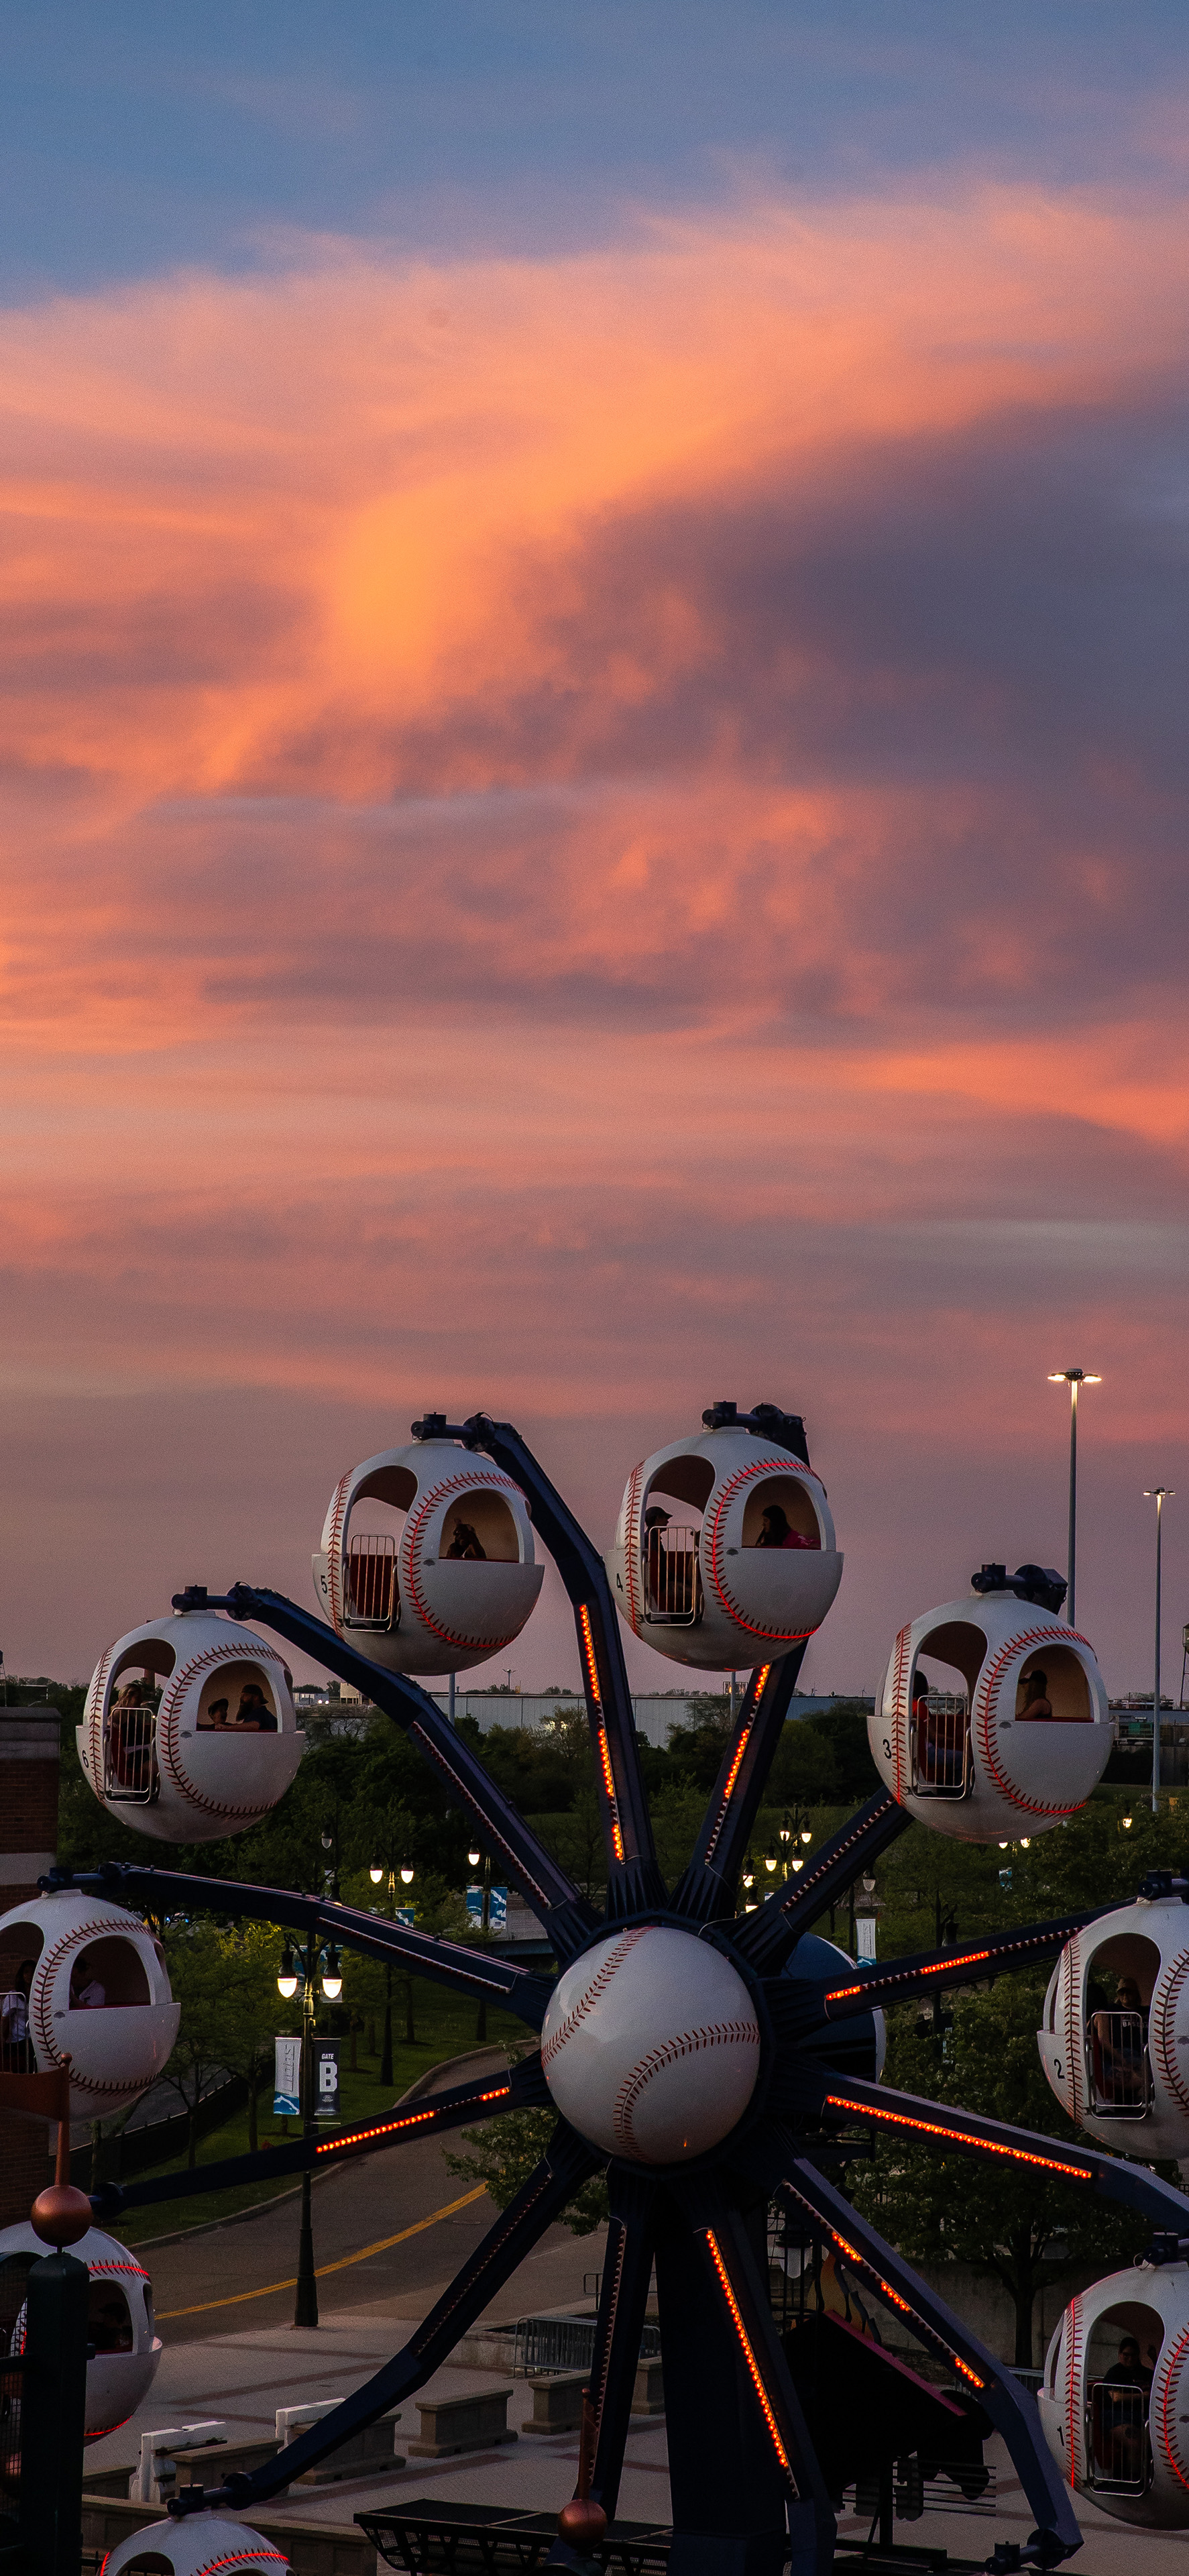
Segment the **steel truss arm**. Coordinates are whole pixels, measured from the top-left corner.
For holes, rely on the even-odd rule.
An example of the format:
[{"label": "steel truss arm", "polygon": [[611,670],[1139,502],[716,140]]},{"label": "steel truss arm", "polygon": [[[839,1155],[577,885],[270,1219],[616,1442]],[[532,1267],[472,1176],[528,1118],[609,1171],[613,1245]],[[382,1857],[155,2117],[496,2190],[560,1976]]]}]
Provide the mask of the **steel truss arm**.
[{"label": "steel truss arm", "polygon": [[413,1426],[414,1436],[455,1437],[488,1455],[518,1483],[528,1498],[534,1525],[551,1552],[573,1608],[596,1767],[596,1777],[608,1864],[607,1918],[612,1921],[667,1900],[656,1858],[649,1810],[643,1784],[621,1635],[603,1559],[515,1427],[476,1413],[459,1427],[432,1416]]},{"label": "steel truss arm", "polygon": [[913,1820],[888,1791],[881,1791],[829,1840],[783,1897],[772,1897],[752,1915],[745,1916],[734,1932],[735,1943],[758,1973],[774,1975],[780,1971],[799,1940],[821,1913],[845,1895],[857,1877]]},{"label": "steel truss arm", "polygon": [[156,1915],[202,1911],[269,1922],[300,1932],[303,1938],[323,1934],[333,1943],[400,1966],[407,1971],[475,1998],[497,1999],[534,2030],[541,2027],[551,1988],[549,1982],[486,1950],[467,1947],[354,1908],[289,1891],[160,1870],[148,1865],[104,1862],[91,1872],[53,1871],[38,1884],[47,1889],[77,1887]]},{"label": "steel truss arm", "polygon": [[545,2157],[405,2346],[366,2383],[273,2460],[252,2473],[236,2473],[212,2493],[191,2487],[170,2506],[171,2513],[185,2513],[223,2502],[246,2510],[267,2500],[421,2386],[446,2361],[451,2350],[599,2164],[599,2160],[565,2123],[559,2123]]},{"label": "steel truss arm", "polygon": [[1034,1964],[1057,1954],[1078,1930],[1116,1908],[1107,1907],[1049,1922],[987,1935],[983,1941],[952,1951],[932,1951],[892,1960],[880,1967],[858,1969],[835,1987],[822,1990],[823,2018],[831,2022],[876,2006],[883,2008],[945,1990],[979,1984],[997,1975]]},{"label": "steel truss arm", "polygon": [[770,2294],[758,2266],[742,2215],[712,2183],[685,2194],[677,2186],[677,2197],[686,2201],[702,2255],[731,2324],[742,2370],[788,2488],[790,2525],[794,2534],[794,2566],[812,2566],[824,2576],[832,2569],[837,2525],[772,2313]]},{"label": "steel truss arm", "polygon": [[473,1750],[416,1682],[381,1668],[338,1637],[328,1624],[272,1590],[236,1583],[224,1598],[209,1597],[197,1587],[174,1597],[174,1608],[225,1607],[232,1617],[269,1627],[323,1666],[356,1685],[405,1732],[477,1824],[512,1879],[544,1921],[557,1954],[564,1960],[581,1948],[598,1921],[597,1914],[500,1789]]},{"label": "steel truss arm", "polygon": [[807,1646],[807,1640],[778,1661],[755,1670],[686,1870],[671,1900],[672,1910],[695,1921],[727,1919],[734,1911],[739,1874]]},{"label": "steel truss arm", "polygon": [[[610,2219],[602,2273],[589,2392],[593,2416],[594,2455],[589,2493],[611,2522],[615,2516],[655,2250],[657,2186],[614,2165],[610,2169]],[[549,2553],[547,2565],[577,2569],[587,2564],[569,2544],[559,2539]]]},{"label": "steel truss arm", "polygon": [[328,2170],[346,2160],[403,2142],[407,2138],[453,2129],[468,2121],[480,2123],[509,2110],[548,2105],[549,2098],[538,2053],[506,2071],[495,2071],[484,2081],[446,2091],[428,2101],[394,2106],[390,2114],[333,2137],[307,2138],[197,2167],[193,2172],[160,2176],[140,2182],[107,2185],[89,2196],[96,2214],[106,2220],[126,2210],[179,2199],[194,2193],[310,2170]]},{"label": "steel truss arm", "polygon": [[785,2206],[838,2249],[880,2300],[908,2324],[921,2341],[955,2371],[961,2386],[974,2393],[1003,2436],[1038,2526],[1024,2563],[1052,2568],[1081,2546],[1081,2536],[1063,2479],[1049,2451],[1035,2404],[981,2343],[810,2163],[794,2160],[780,2182],[778,2194]]},{"label": "steel truss arm", "polygon": [[820,2110],[833,2120],[861,2119],[880,2129],[986,2157],[990,2161],[1085,2186],[1100,2196],[1131,2207],[1165,2228],[1189,2235],[1189,2198],[1157,2177],[1148,2167],[1006,2124],[957,2108],[859,2079],[842,2081],[802,2060],[795,2079],[803,2110]]}]

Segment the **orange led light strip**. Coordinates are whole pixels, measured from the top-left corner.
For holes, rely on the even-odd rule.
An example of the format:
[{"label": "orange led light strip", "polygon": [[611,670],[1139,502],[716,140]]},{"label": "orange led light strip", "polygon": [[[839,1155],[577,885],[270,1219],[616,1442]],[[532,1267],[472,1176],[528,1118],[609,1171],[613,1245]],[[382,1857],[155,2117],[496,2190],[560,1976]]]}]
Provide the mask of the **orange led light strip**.
[{"label": "orange led light strip", "polygon": [[[439,2118],[442,2114],[440,2108],[429,2108],[405,2116],[400,2119],[379,2124],[319,2143],[315,2152],[322,2157],[376,2139],[393,2135]],[[466,2109],[467,2113],[481,2105],[510,2098],[511,2084],[505,2084],[477,2095],[465,2106],[448,2106]]]},{"label": "orange led light strip", "polygon": [[724,1806],[729,1802],[738,1778],[752,1730],[750,1723],[743,1730],[727,1780],[724,1793]]},{"label": "orange led light strip", "polygon": [[1008,2159],[1055,2172],[1067,2178],[1093,2182],[1094,2176],[1091,2170],[1005,2144],[999,2141],[979,2137],[971,2131],[962,2131],[869,2104],[827,2095],[826,2106],[850,2112],[859,2117],[881,2120],[889,2125],[976,2147],[981,2152],[996,2154]]},{"label": "orange led light strip", "polygon": [[796,2483],[790,2462],[779,2431],[775,2415],[756,2361],[754,2354],[714,2231],[707,2228],[706,2239],[748,2369],[780,2463],[795,2491]]},{"label": "orange led light strip", "polygon": [[609,1808],[613,1845],[616,1860],[622,1865],[625,1855],[623,1837],[619,1819],[617,1798],[606,1729],[602,1716],[602,1704],[593,1634],[588,1607],[584,1604],[579,1607],[580,1638],[590,1693],[599,1715],[597,1747],[602,1779]]},{"label": "orange led light strip", "polygon": [[878,2272],[866,2256],[837,2231],[830,2229],[833,2241],[853,2264],[869,2273],[877,2282],[880,2292],[901,2312],[912,2319],[917,2327],[928,2334],[947,2354],[960,2373],[975,2387],[981,2389],[986,2385],[953,2348],[944,2342],[911,2305]]},{"label": "orange led light strip", "polygon": [[[956,1969],[990,1960],[993,1953],[988,1949],[972,1953],[956,1955],[908,1971],[903,1981],[907,1983],[914,1977],[942,1974],[948,1976]],[[901,1982],[893,1973],[840,1989],[828,1991],[825,1998],[827,2003],[852,1997],[863,1992],[871,1993]]]}]

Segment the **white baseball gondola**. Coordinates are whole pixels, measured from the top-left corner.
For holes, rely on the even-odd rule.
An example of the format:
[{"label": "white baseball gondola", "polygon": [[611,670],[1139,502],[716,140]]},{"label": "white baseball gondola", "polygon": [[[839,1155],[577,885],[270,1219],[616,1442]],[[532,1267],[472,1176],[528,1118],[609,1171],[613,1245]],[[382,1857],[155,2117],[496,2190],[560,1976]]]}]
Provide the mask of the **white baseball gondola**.
[{"label": "white baseball gondola", "polygon": [[[71,2115],[81,2119],[104,2118],[131,2106],[164,2070],[176,2037],[181,2008],[174,2002],[161,1946],[137,1914],[77,1890],[60,1890],[19,1904],[0,1918],[0,1944],[19,1981],[6,1995],[5,2036],[0,2052],[6,2071],[55,2072],[69,2056]],[[17,2012],[27,2023],[27,2036],[12,2038]]]},{"label": "white baseball gondola", "polygon": [[1049,1985],[1038,2043],[1047,2080],[1070,2118],[1106,2147],[1144,2159],[1189,2157],[1189,1914],[1179,1898],[1131,1902],[1084,1928],[1066,1944]]},{"label": "white baseball gondola", "polygon": [[103,2576],[134,2576],[143,2569],[145,2576],[287,2576],[291,2565],[284,2552],[246,2524],[207,2509],[140,2527],[117,2544],[103,2562]]},{"label": "white baseball gondola", "polygon": [[1105,1687],[1091,1646],[1048,1605],[1064,1593],[1060,1577],[1030,1566],[1009,1579],[1000,1566],[989,1566],[973,1579],[971,1597],[946,1603],[905,1625],[895,1641],[879,1700],[867,1726],[876,1767],[900,1804],[926,1825],[963,1840],[1023,1839],[1053,1828],[1084,1805],[1103,1774],[1114,1740]]},{"label": "white baseball gondola", "polygon": [[[93,2350],[86,2367],[85,2437],[90,2443],[125,2424],[150,2390],[163,2347],[154,2327],[151,2278],[133,2253],[114,2238],[94,2228],[68,2250],[87,2265],[90,2277],[87,2340]],[[45,2257],[48,2248],[27,2222],[0,2230],[0,2327],[11,2353],[24,2351],[25,2282],[33,2263]]]},{"label": "white baseball gondola", "polygon": [[718,1671],[775,1661],[817,1629],[837,1594],[843,1565],[823,1484],[798,1456],[742,1425],[726,1422],[663,1448],[634,1469],[625,1490],[613,1546],[605,1559],[615,1602],[629,1628],[653,1649],[678,1662]]},{"label": "white baseball gondola", "polygon": [[387,1670],[416,1676],[464,1670],[491,1657],[518,1636],[537,1601],[543,1579],[524,1496],[511,1478],[452,1439],[430,1439],[371,1456],[340,1479],[328,1508],[320,1548],[313,1557],[314,1588],[320,1609],[341,1636]]},{"label": "white baseball gondola", "polygon": [[277,1650],[246,1627],[202,1609],[150,1621],[125,1635],[102,1656],[93,1676],[76,1742],[84,1775],[99,1800],[133,1830],[169,1842],[202,1842],[245,1830],[274,1808],[294,1778],[305,1745],[292,1700],[291,1675]]},{"label": "white baseball gondola", "polygon": [[1106,2513],[1128,2524],[1173,2529],[1189,2526],[1189,2268],[1180,2263],[1141,2263],[1099,2280],[1070,2302],[1050,2342],[1038,2401],[1047,2441],[1075,2493],[1087,2495]]}]

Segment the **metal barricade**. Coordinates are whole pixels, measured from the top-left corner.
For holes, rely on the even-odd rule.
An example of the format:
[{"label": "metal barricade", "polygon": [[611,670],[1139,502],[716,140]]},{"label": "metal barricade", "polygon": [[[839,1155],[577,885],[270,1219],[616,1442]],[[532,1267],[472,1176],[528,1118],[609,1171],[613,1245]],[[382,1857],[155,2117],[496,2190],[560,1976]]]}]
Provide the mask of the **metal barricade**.
[{"label": "metal barricade", "polygon": [[399,1596],[396,1579],[396,1539],[389,1534],[360,1533],[351,1537],[346,1568],[346,1597],[344,1605],[344,1625],[349,1628],[389,1633],[399,1622]]},{"label": "metal barricade", "polygon": [[912,1728],[912,1791],[919,1796],[958,1799],[967,1795],[973,1784],[969,1713],[965,1697],[931,1692],[923,1712],[919,1710]]},{"label": "metal barricade", "polygon": [[645,1619],[659,1624],[696,1625],[703,1617],[704,1599],[698,1551],[699,1527],[670,1525],[647,1530],[642,1554],[646,1601]]},{"label": "metal barricade", "polygon": [[156,1709],[152,1706],[123,1704],[118,1701],[110,1708],[104,1727],[103,1750],[103,1797],[115,1803],[150,1804],[160,1791],[156,1749]]},{"label": "metal barricade", "polygon": [[1144,2117],[1154,2094],[1143,2013],[1135,2010],[1102,2010],[1091,2013],[1087,2030],[1087,2066],[1091,2107],[1097,2116],[1138,2119]]},{"label": "metal barricade", "polygon": [[1152,2480],[1152,2462],[1148,2423],[1148,2394],[1140,2385],[1116,2382],[1108,2378],[1091,2383],[1086,2414],[1086,2448],[1091,2470],[1090,2484],[1098,2491],[1134,2495],[1144,2495]]},{"label": "metal barricade", "polygon": [[[593,2363],[596,2327],[594,2318],[534,2317],[517,2320],[513,2360],[513,2376],[588,2370]],[[646,2324],[642,2330],[640,2359],[648,2359],[660,2356],[660,2328]]]}]

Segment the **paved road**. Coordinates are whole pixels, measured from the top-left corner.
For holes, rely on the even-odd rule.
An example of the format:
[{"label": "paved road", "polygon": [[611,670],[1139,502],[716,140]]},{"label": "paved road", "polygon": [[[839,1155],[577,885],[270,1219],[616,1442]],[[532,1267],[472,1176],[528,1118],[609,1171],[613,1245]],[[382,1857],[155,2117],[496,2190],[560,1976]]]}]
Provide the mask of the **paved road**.
[{"label": "paved road", "polygon": [[[413,2138],[315,2178],[313,2194],[313,2227],[320,2314],[375,2304],[404,2317],[419,2317],[484,2235],[496,2215],[486,2193],[446,2170],[445,2149],[464,2152],[456,2132],[443,2140]],[[140,2252],[151,2275],[160,2329],[170,2346],[214,2335],[291,2323],[301,2202],[295,2193],[258,2215]],[[452,2064],[440,2074],[442,2086],[457,2083],[502,2060],[487,2051]]]}]

